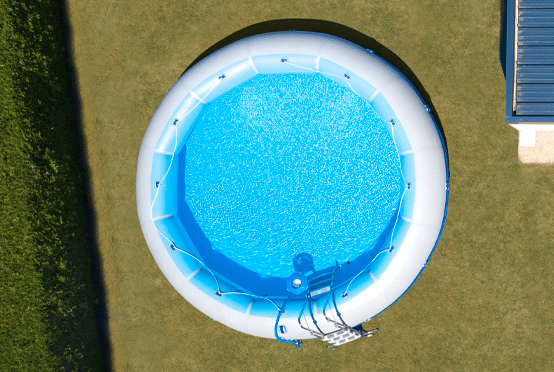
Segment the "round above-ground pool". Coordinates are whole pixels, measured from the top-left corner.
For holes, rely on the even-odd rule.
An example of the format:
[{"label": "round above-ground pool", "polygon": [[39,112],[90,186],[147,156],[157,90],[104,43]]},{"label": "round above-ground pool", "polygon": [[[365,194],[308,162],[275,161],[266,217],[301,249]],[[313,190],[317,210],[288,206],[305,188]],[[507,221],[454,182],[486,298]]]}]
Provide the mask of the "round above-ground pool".
[{"label": "round above-ground pool", "polygon": [[440,237],[446,216],[448,193],[448,164],[442,136],[429,110],[411,83],[394,67],[367,49],[337,37],[319,33],[290,31],[258,35],[237,41],[210,55],[189,69],[169,91],[151,120],[141,146],[137,165],[137,207],[142,230],[155,261],[176,290],[199,310],[215,320],[241,332],[300,345],[302,339],[320,338],[336,346],[357,338],[371,336],[360,326],[395,302],[411,286],[426,265]]}]

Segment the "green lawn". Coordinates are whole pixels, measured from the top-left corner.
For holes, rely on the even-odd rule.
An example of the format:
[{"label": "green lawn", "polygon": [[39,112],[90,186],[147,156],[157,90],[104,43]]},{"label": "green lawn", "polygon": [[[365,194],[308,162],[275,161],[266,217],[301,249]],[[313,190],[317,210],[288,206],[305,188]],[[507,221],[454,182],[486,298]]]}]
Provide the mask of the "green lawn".
[{"label": "green lawn", "polygon": [[[87,155],[107,297],[112,312],[109,325],[114,371],[298,371],[409,370],[554,370],[554,292],[552,217],[554,213],[554,167],[519,164],[517,153],[517,132],[504,121],[505,83],[498,57],[502,2],[495,0],[446,1],[442,0],[304,1],[242,1],[112,0],[94,1],[68,0],[73,46],[72,55],[77,71]],[[335,22],[378,41],[411,69],[428,95],[446,135],[451,171],[449,208],[444,233],[427,268],[407,294],[367,326],[381,328],[376,336],[368,340],[361,340],[330,352],[321,341],[307,341],[302,348],[244,335],[208,319],[177,294],[156,265],[143,238],[136,213],[135,172],[140,143],[152,115],[170,87],[197,57],[226,37],[246,27],[268,20],[300,18]]]},{"label": "green lawn", "polygon": [[0,371],[99,371],[102,362],[94,309],[94,299],[91,281],[90,255],[85,228],[85,212],[81,173],[69,101],[66,62],[63,48],[59,4],[46,0],[36,0],[28,4],[11,0],[0,0],[0,273]]}]

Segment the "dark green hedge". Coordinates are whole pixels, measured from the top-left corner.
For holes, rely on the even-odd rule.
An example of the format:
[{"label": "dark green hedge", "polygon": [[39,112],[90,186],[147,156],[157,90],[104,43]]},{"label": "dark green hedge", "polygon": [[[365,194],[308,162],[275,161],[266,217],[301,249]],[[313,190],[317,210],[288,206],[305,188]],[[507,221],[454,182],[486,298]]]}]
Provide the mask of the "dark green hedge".
[{"label": "dark green hedge", "polygon": [[91,282],[89,249],[85,229],[85,213],[82,183],[68,92],[66,63],[64,54],[59,5],[57,1],[40,0],[26,1],[0,0],[0,251],[0,370],[29,371],[99,371],[102,363],[94,312],[94,296]]}]

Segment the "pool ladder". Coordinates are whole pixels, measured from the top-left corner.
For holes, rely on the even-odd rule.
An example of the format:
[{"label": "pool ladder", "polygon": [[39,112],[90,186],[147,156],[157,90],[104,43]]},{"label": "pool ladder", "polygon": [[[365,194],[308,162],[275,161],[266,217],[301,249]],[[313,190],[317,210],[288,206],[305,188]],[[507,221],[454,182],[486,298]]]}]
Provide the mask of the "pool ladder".
[{"label": "pool ladder", "polygon": [[[324,311],[324,316],[327,321],[331,323],[337,328],[335,331],[327,333],[322,332],[315,319],[310,304],[308,304],[312,321],[318,331],[316,331],[302,325],[300,319],[304,311],[304,305],[298,319],[301,328],[308,331],[314,336],[329,343],[328,348],[333,348],[330,350],[334,350],[339,346],[355,340],[359,338],[368,338],[378,331],[378,328],[368,331],[363,330],[362,324],[352,327],[344,323],[340,323],[334,320],[330,319]],[[332,285],[334,277],[334,271],[317,276],[317,277],[309,279],[308,292],[306,302],[309,303],[312,299],[332,290]],[[336,308],[337,313],[340,319],[340,314]]]},{"label": "pool ladder", "polygon": [[337,321],[331,319],[325,315],[325,319],[337,328],[335,331],[326,333],[321,332],[312,314],[312,320],[318,329],[320,331],[315,331],[300,324],[300,327],[320,339],[329,343],[328,348],[333,348],[330,350],[334,350],[339,346],[360,338],[369,338],[380,329],[378,328],[368,331],[364,331],[362,324],[352,327],[346,324],[337,322]]},{"label": "pool ladder", "polygon": [[368,338],[372,336],[376,332],[380,329],[378,328],[368,331],[364,331],[362,324],[355,327],[351,327],[345,324],[342,324],[330,319],[325,315],[326,320],[334,324],[339,330],[326,334],[320,339],[329,343],[328,348],[333,348],[330,350],[335,350],[339,346],[344,344],[355,340],[359,338]]}]

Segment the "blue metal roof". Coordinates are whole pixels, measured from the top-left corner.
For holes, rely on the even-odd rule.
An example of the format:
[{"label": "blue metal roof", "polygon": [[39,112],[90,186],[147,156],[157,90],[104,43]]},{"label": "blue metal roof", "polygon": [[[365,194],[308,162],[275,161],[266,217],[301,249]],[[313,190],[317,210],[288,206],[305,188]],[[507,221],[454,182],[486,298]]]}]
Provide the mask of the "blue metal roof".
[{"label": "blue metal roof", "polygon": [[506,89],[506,115],[508,123],[533,122],[554,122],[554,0],[518,0],[516,6],[516,0],[506,0]]}]

